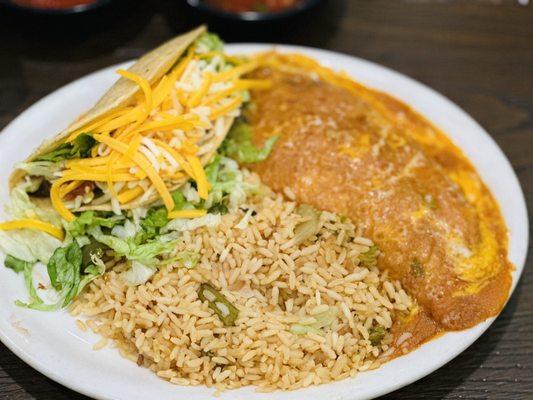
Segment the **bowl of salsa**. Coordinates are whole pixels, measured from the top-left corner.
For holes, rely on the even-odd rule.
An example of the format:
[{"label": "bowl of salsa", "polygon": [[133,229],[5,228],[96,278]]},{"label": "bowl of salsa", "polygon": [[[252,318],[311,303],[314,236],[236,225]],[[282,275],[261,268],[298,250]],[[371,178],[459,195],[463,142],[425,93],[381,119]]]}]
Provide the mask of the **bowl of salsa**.
[{"label": "bowl of salsa", "polygon": [[255,21],[279,19],[289,17],[304,11],[315,5],[320,0],[187,0],[187,3],[192,7],[210,14],[231,19],[235,19],[247,21]]},{"label": "bowl of salsa", "polygon": [[65,14],[78,13],[96,8],[110,2],[110,0],[5,0],[4,3],[17,8],[37,13],[52,14]]}]

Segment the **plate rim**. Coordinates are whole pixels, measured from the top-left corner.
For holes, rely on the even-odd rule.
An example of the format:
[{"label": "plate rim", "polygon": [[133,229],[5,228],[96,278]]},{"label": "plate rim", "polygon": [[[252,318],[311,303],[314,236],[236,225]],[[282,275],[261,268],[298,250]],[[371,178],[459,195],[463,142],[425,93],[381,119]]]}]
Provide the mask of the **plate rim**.
[{"label": "plate rim", "polygon": [[[527,256],[529,237],[529,225],[528,212],[523,191],[518,179],[507,156],[488,132],[462,108],[440,93],[426,85],[404,74],[374,62],[346,54],[317,48],[270,43],[236,43],[227,45],[228,52],[237,53],[250,53],[275,48],[284,52],[291,51],[304,53],[316,58],[319,62],[324,63],[324,58],[341,58],[349,63],[354,61],[372,69],[374,69],[415,86],[442,102],[460,116],[464,118],[478,130],[493,149],[498,152],[501,159],[510,173],[507,177],[513,180],[512,184],[516,186],[520,208],[518,212],[524,216],[522,228],[526,233],[522,241],[526,248],[518,255],[519,259],[513,274],[513,281],[507,304],[512,295],[523,272]],[[360,399],[377,397],[396,390],[420,379],[441,367],[460,354],[483,334],[498,316],[488,319],[472,328],[458,333],[464,336],[464,340],[449,353],[447,358],[443,358],[427,367],[419,369],[418,373],[412,373],[409,379],[401,379],[397,382],[374,390],[371,395]],[[9,332],[4,332],[0,323],[0,339],[9,349],[30,366],[51,379],[71,389],[88,396],[96,396],[101,399],[117,399],[121,397],[110,396],[89,384],[79,384],[64,378],[63,374],[55,372],[35,356],[29,354],[10,337]],[[112,70],[128,65],[132,61],[128,61],[103,68],[83,76],[61,87],[37,101],[27,108],[1,130],[0,135],[0,145],[6,141],[6,132],[10,132],[21,121],[27,118],[29,114],[54,98],[60,96],[74,86],[93,79],[98,75],[108,73]],[[426,116],[407,100],[400,99],[421,114]],[[349,395],[342,395],[337,399],[351,399],[356,397]],[[179,389],[176,389],[176,397],[180,396]],[[414,351],[420,351],[426,344]],[[454,332],[443,336],[456,335]],[[438,338],[429,343],[442,340]],[[291,393],[303,393],[304,390]],[[390,93],[394,97],[398,98],[396,94]],[[353,386],[358,386],[354,380]],[[395,359],[387,364],[394,363]],[[398,358],[402,359],[410,355]],[[327,386],[332,384],[320,385]]]}]

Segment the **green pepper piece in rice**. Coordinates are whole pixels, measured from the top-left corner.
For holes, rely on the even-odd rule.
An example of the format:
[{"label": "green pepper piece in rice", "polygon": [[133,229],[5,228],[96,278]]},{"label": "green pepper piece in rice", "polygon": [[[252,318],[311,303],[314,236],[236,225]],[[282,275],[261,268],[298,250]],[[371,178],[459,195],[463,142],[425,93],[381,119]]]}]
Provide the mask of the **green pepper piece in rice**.
[{"label": "green pepper piece in rice", "polygon": [[382,341],[386,333],[386,332],[385,328],[381,326],[377,326],[369,329],[369,339],[372,345],[372,346],[376,346],[380,344],[381,344]]},{"label": "green pepper piece in rice", "polygon": [[203,301],[207,301],[210,308],[214,311],[225,326],[235,326],[235,322],[238,317],[238,309],[222,295],[219,291],[209,284],[205,283],[200,286],[198,294],[200,299]]}]

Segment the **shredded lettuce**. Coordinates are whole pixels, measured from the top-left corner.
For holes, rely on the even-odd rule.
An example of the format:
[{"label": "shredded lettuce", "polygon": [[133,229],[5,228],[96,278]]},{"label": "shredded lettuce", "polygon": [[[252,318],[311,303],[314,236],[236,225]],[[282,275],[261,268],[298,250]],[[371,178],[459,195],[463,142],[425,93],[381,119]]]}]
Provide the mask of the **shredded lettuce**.
[{"label": "shredded lettuce", "polygon": [[23,271],[23,275],[29,298],[29,302],[25,303],[19,300],[15,301],[15,304],[19,306],[36,310],[45,311],[50,311],[58,309],[58,304],[48,304],[44,302],[39,296],[35,287],[33,283],[33,276],[34,264],[28,263],[25,267]]},{"label": "shredded lettuce", "polygon": [[38,295],[33,283],[33,275],[34,263],[21,260],[9,255],[7,255],[4,263],[6,267],[11,269],[17,273],[22,273],[24,278],[25,283],[29,297],[29,302],[25,303],[19,300],[15,302],[17,305],[28,308],[43,310],[52,310],[56,308],[54,304],[50,305],[44,303]]},{"label": "shredded lettuce", "polygon": [[[52,255],[56,248],[60,247],[62,243],[56,238],[46,233],[40,231],[25,229],[20,230],[7,231],[0,231],[0,248],[3,252],[21,260],[33,263],[40,261],[46,264]],[[6,206],[6,210],[16,219],[27,218],[34,218],[51,223],[57,226],[61,226],[61,220],[59,216],[55,211],[38,207],[32,203],[26,191],[33,183],[26,181],[17,186],[11,191],[10,204]]]},{"label": "shredded lettuce", "polygon": [[103,217],[101,212],[100,214],[94,211],[85,211],[78,216],[74,221],[70,222],[67,229],[73,237],[84,235],[93,227],[98,226],[108,228],[112,228],[116,225],[123,221],[124,221],[124,217],[115,215],[108,217]]},{"label": "shredded lettuce", "polygon": [[169,221],[168,216],[167,210],[163,207],[155,207],[148,210],[146,217],[140,222],[140,226],[141,230],[137,234],[135,238],[135,242],[139,244],[148,240],[156,238],[160,233],[161,228],[167,225]]},{"label": "shredded lettuce", "polygon": [[[172,194],[175,202],[175,210],[192,209],[208,209],[208,214],[216,214],[220,215],[229,212],[233,212],[246,200],[247,194],[259,192],[259,186],[245,182],[243,174],[236,161],[230,158],[216,154],[212,162],[205,167],[206,176],[211,187],[207,200],[201,200],[194,185],[188,182],[178,190]],[[148,221],[140,223],[143,225],[153,225],[155,220],[156,225],[153,231],[157,236],[157,229],[161,229],[164,222],[163,212],[161,210],[161,216],[154,215],[155,211],[149,211],[147,215]],[[160,231],[167,231],[174,229],[175,223],[170,221],[170,227]],[[185,225],[181,222],[176,225],[181,227]],[[207,221],[196,217],[196,220]],[[150,228],[142,230],[150,232]],[[183,230],[195,229],[193,228],[188,228]],[[208,220],[212,223],[214,219]]]},{"label": "shredded lettuce", "polygon": [[[139,261],[132,261],[131,268],[122,274],[126,282],[132,285],[138,285],[146,283],[154,274],[157,269],[155,265],[147,265]],[[184,268],[190,269],[195,267],[199,259],[199,255],[188,251],[182,251],[172,258],[163,262],[166,263],[179,262]]]},{"label": "shredded lettuce", "polygon": [[176,210],[181,210],[189,206],[189,204],[186,199],[184,195],[181,191],[177,190],[170,195],[172,196],[174,203],[175,207],[173,208]]},{"label": "shredded lettuce", "polygon": [[194,268],[197,264],[200,258],[199,254],[189,251],[183,251],[179,253],[172,259],[172,262],[179,262],[183,265],[182,266],[188,269],[190,269]]},{"label": "shredded lettuce", "polygon": [[197,218],[189,219],[175,219],[169,222],[165,227],[162,232],[164,233],[172,231],[176,231],[180,232],[187,231],[191,231],[204,226],[207,227],[217,227],[221,220],[221,216],[217,214],[206,214],[205,216]]},{"label": "shredded lettuce", "polygon": [[136,244],[134,238],[121,239],[112,235],[103,234],[100,227],[92,227],[89,233],[97,241],[107,246],[114,251],[117,256],[124,257],[131,261],[138,261],[148,266],[155,266],[162,261],[157,257],[170,254],[176,248],[177,242],[176,240],[166,242],[152,241],[141,244]]},{"label": "shredded lettuce", "polygon": [[5,260],[4,263],[5,267],[9,268],[16,272],[16,273],[23,272],[25,268],[26,268],[33,263],[25,261],[24,260],[18,259],[10,255],[7,255]]},{"label": "shredded lettuce", "polygon": [[55,149],[45,154],[38,157],[36,161],[58,162],[74,158],[84,158],[88,156],[92,148],[96,143],[95,139],[91,135],[82,133],[71,142],[61,144]]},{"label": "shredded lettuce", "polygon": [[206,168],[206,175],[208,180],[212,187],[204,206],[210,212],[221,214],[227,213],[228,211],[233,212],[246,200],[247,194],[258,192],[259,188],[255,185],[251,185],[245,182],[243,174],[238,165],[235,161],[225,156],[217,155],[211,163]]},{"label": "shredded lettuce", "polygon": [[81,249],[75,240],[70,245],[56,249],[47,266],[48,273],[53,287],[60,295],[63,307],[69,304],[74,297],[78,292],[81,277],[82,253]]},{"label": "shredded lettuce", "polygon": [[202,33],[194,43],[196,52],[199,53],[204,53],[216,51],[222,51],[224,46],[224,42],[215,34],[207,32]]},{"label": "shredded lettuce", "polygon": [[6,210],[14,219],[31,218],[38,219],[42,221],[48,222],[59,227],[61,224],[61,217],[52,209],[39,207],[32,202],[27,192],[28,189],[35,185],[30,181],[24,181],[13,189],[10,194],[10,203],[6,206]]},{"label": "shredded lettuce", "polygon": [[236,121],[221,146],[220,152],[225,155],[234,159],[241,163],[254,163],[264,161],[268,156],[279,137],[277,136],[273,136],[266,140],[262,148],[255,146],[252,142],[252,131],[250,125],[242,121]]},{"label": "shredded lettuce", "polygon": [[56,248],[60,247],[62,243],[56,238],[46,233],[34,230],[24,229],[25,230],[0,231],[0,248],[5,254],[9,254],[19,259],[29,262],[33,262],[40,261],[46,264],[52,255]]},{"label": "shredded lettuce", "polygon": [[337,317],[338,311],[336,307],[330,307],[327,311],[313,316],[315,320],[315,322],[307,324],[296,324],[292,325],[291,330],[292,333],[297,334],[304,335],[308,333],[313,333],[321,335],[324,335],[322,328],[330,327]]},{"label": "shredded lettuce", "polygon": [[140,285],[145,283],[152,277],[156,270],[155,266],[148,266],[137,261],[133,261],[130,269],[123,274],[123,277],[126,282],[132,285]]},{"label": "shredded lettuce", "polygon": [[124,239],[131,238],[138,234],[140,229],[140,226],[136,224],[129,220],[128,221],[127,219],[123,225],[116,225],[112,228],[111,233],[113,235],[119,238]]},{"label": "shredded lettuce", "polygon": [[47,311],[55,310],[69,305],[72,301],[90,281],[100,275],[105,271],[105,267],[101,261],[98,265],[91,265],[82,271],[82,261],[83,257],[82,250],[76,241],[72,241],[69,245],[57,248],[51,257],[47,265],[47,270],[51,285],[56,293],[57,300],[52,303],[45,303],[38,294],[33,282],[33,271],[36,263],[23,261],[12,256],[8,255],[5,261],[5,266],[12,269],[18,273],[23,273],[26,286],[29,296],[29,301],[26,303],[19,300],[15,303],[22,307],[38,310]]},{"label": "shredded lettuce", "polygon": [[309,238],[317,234],[319,228],[320,212],[319,212],[311,206],[307,204],[300,204],[296,209],[296,213],[304,217],[308,217],[308,220],[300,223],[295,227],[294,232],[294,243],[298,244],[302,243]]},{"label": "shredded lettuce", "polygon": [[29,175],[37,176],[41,176],[47,179],[51,180],[57,178],[57,174],[62,168],[61,163],[49,161],[32,161],[34,162],[18,163],[15,168],[25,171]]}]

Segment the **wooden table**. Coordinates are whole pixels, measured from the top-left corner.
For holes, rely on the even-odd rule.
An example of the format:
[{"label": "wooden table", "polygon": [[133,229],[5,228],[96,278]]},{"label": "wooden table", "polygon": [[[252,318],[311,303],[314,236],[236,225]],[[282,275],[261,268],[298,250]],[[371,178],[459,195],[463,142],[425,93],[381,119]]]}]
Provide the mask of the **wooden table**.
[{"label": "wooden table", "polygon": [[[429,85],[461,106],[486,128],[510,159],[525,191],[530,212],[533,205],[533,6],[521,6],[515,1],[446,0],[330,0],[303,17],[277,25],[253,27],[210,21],[213,29],[219,31],[227,41],[260,41],[292,43],[325,48],[361,57],[390,67]],[[19,13],[0,7],[0,127],[4,126],[35,101],[71,81],[100,68],[136,57],[169,37],[198,23],[199,18],[182,5],[180,0],[154,1],[124,1],[88,15],[65,18],[44,18]],[[386,399],[487,399],[533,399],[533,262],[531,256],[518,288],[500,317],[484,335],[464,353],[433,374],[391,395]],[[86,398],[58,385],[32,369],[0,344],[0,399],[81,399]]]}]

